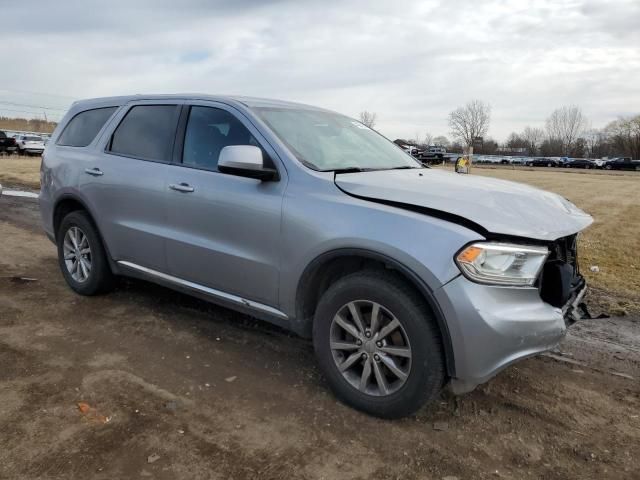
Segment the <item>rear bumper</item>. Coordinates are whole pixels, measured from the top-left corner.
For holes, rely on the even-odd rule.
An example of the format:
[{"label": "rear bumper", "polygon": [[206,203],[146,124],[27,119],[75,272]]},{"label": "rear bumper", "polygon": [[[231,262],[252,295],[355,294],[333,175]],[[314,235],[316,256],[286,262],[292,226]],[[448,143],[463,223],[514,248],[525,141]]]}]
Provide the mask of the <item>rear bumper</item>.
[{"label": "rear bumper", "polygon": [[520,360],[554,348],[564,337],[568,326],[578,318],[578,307],[586,290],[584,281],[564,308],[556,308],[541,300],[538,289],[489,286],[474,283],[460,276],[437,291],[436,296],[443,310],[448,325],[454,352],[456,377],[451,380],[451,390],[458,394],[468,392],[490,379],[506,367]]}]

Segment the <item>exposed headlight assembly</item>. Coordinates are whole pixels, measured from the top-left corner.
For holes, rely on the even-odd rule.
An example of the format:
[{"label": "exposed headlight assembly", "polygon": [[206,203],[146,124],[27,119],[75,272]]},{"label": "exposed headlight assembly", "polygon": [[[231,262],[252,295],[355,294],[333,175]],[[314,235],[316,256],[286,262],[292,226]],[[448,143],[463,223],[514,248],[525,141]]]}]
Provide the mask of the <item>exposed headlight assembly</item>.
[{"label": "exposed headlight assembly", "polygon": [[456,263],[464,275],[471,280],[482,284],[520,286],[532,286],[535,282],[550,251],[545,247],[491,242],[479,242],[466,246],[455,258]]}]

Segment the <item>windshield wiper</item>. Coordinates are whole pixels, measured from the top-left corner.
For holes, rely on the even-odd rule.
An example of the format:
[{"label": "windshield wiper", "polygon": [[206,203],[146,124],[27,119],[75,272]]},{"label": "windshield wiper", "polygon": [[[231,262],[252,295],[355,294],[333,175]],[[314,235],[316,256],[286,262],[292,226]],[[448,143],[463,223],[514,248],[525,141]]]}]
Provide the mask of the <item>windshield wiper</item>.
[{"label": "windshield wiper", "polygon": [[331,171],[337,174],[342,173],[350,173],[367,172],[379,170],[379,169],[370,168],[354,167],[347,167],[343,168],[326,170],[324,171]]},{"label": "windshield wiper", "polygon": [[337,174],[344,173],[357,173],[362,172],[383,171],[388,170],[411,169],[420,169],[425,167],[400,166],[397,167],[379,168],[352,167],[348,167],[336,169],[324,170],[322,171],[331,171]]}]

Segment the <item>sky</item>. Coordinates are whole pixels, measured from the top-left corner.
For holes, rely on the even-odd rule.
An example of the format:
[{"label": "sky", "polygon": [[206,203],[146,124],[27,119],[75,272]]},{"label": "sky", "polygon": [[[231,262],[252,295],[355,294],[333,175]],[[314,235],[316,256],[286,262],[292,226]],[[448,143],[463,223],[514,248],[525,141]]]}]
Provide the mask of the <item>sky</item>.
[{"label": "sky", "polygon": [[72,101],[83,98],[138,93],[180,93],[191,92],[256,96],[296,101],[329,108],[356,118],[363,109],[377,113],[376,128],[389,138],[422,138],[426,132],[450,137],[447,113],[475,98],[492,105],[489,135],[499,141],[529,125],[539,127],[554,109],[564,105],[579,105],[594,127],[601,127],[618,117],[640,114],[640,0],[520,1],[442,0],[350,0],[134,0],[30,1],[0,0],[2,19],[11,12],[11,20],[0,27],[0,115],[59,119]]}]

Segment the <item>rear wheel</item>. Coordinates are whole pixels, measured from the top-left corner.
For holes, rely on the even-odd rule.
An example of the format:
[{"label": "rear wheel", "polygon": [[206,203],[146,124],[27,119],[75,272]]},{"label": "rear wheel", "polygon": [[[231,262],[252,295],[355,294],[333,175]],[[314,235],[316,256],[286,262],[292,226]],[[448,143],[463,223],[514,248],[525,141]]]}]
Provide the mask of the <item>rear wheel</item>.
[{"label": "rear wheel", "polygon": [[94,295],[108,291],[114,287],[114,277],[109,266],[105,250],[96,228],[87,214],[82,211],[74,211],[65,216],[61,223],[57,236],[58,254],[59,264],[64,278],[73,290],[82,295]]},{"label": "rear wheel", "polygon": [[338,398],[352,407],[380,417],[395,418],[410,415],[427,401],[436,397],[444,384],[445,373],[441,338],[425,300],[409,285],[393,274],[375,271],[364,271],[349,275],[337,281],[325,292],[318,305],[314,321],[313,342],[319,364],[330,386]]}]

